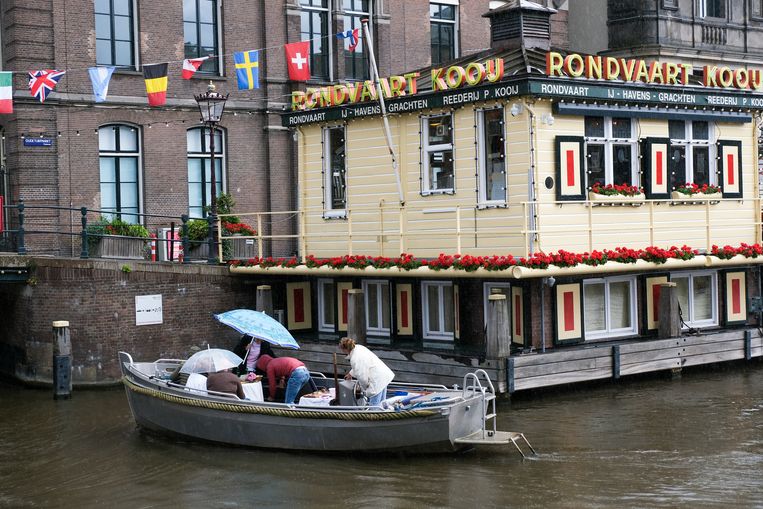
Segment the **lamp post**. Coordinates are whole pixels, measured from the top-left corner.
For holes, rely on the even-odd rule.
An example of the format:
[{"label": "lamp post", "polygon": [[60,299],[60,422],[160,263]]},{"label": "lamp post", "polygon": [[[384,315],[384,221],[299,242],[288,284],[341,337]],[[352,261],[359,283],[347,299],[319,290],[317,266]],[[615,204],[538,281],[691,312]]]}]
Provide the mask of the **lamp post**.
[{"label": "lamp post", "polygon": [[210,152],[211,186],[210,225],[211,239],[208,260],[208,264],[214,264],[217,256],[217,231],[216,179],[215,156],[215,127],[220,122],[228,95],[223,95],[217,92],[214,85],[211,80],[205,93],[194,96],[200,111],[201,119],[210,130]]}]

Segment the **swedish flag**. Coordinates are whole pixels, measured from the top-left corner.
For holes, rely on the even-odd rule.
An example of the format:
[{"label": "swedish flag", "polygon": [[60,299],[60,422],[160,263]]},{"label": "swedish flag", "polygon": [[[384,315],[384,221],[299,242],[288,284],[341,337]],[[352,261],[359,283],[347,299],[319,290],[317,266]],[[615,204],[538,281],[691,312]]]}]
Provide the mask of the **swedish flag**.
[{"label": "swedish flag", "polygon": [[236,71],[238,86],[238,90],[245,90],[259,88],[259,53],[256,49],[250,51],[234,53],[234,60]]}]

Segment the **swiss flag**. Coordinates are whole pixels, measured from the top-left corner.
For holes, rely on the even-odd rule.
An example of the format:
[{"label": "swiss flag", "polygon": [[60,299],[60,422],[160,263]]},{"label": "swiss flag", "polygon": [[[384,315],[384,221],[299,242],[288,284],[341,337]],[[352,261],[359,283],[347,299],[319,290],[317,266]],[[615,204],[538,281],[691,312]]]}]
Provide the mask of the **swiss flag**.
[{"label": "swiss flag", "polygon": [[291,81],[308,81],[310,77],[309,61],[310,55],[310,41],[303,41],[284,45],[289,76]]}]

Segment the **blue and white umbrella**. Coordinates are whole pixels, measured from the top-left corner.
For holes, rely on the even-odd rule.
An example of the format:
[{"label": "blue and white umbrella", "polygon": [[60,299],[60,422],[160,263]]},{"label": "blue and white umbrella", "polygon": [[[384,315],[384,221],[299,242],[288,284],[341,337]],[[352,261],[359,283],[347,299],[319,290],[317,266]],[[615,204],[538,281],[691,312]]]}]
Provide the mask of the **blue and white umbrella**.
[{"label": "blue and white umbrella", "polygon": [[263,340],[274,345],[286,348],[295,349],[300,348],[295,339],[283,325],[279,322],[265,313],[248,309],[237,309],[214,315],[214,317],[222,323],[231,327],[241,333],[249,335]]}]

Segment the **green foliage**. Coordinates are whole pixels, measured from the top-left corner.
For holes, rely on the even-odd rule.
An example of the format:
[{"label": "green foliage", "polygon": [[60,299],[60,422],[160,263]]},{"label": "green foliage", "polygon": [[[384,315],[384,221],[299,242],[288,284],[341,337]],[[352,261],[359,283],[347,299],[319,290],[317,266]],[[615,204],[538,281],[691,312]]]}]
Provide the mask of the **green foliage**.
[{"label": "green foliage", "polygon": [[188,235],[189,241],[195,242],[202,241],[207,239],[209,227],[208,223],[206,219],[194,219],[187,222],[188,229]]},{"label": "green foliage", "polygon": [[124,273],[130,273],[132,270],[130,266],[125,264],[126,265],[122,265],[121,270]]},{"label": "green foliage", "polygon": [[108,219],[104,217],[100,217],[97,221],[91,223],[87,226],[88,242],[91,247],[99,242],[102,236],[109,235],[115,235],[142,238],[149,238],[149,231],[142,225],[129,223],[118,218]]}]

